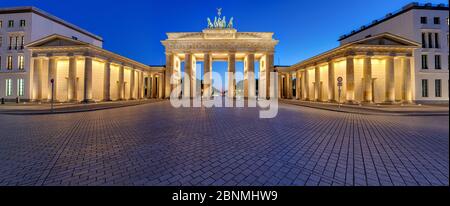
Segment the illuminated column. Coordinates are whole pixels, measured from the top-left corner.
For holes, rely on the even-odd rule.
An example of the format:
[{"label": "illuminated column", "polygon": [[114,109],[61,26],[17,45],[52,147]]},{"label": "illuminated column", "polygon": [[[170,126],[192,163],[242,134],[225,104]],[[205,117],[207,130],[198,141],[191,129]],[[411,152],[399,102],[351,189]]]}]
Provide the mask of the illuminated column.
[{"label": "illuminated column", "polygon": [[385,85],[386,91],[385,102],[388,103],[394,103],[395,101],[395,82],[394,61],[394,57],[392,56],[388,56],[386,57],[385,74]]},{"label": "illuminated column", "polygon": [[355,90],[354,89],[355,85],[354,78],[354,57],[352,56],[348,56],[346,59],[346,80],[347,78],[346,87],[347,91],[346,92],[346,101],[349,103],[354,103]]},{"label": "illuminated column", "polygon": [[245,58],[246,75],[245,80],[246,78],[246,82],[244,85],[244,91],[245,97],[251,98],[255,98],[256,96],[256,89],[255,70],[255,54],[253,53],[249,53]]},{"label": "illuminated column", "polygon": [[287,99],[292,99],[292,76],[291,72],[287,72],[286,77],[286,81],[287,95]]},{"label": "illuminated column", "polygon": [[42,100],[42,66],[43,62],[42,58],[34,58],[33,75],[33,83],[34,99],[35,101]]},{"label": "illuminated column", "polygon": [[158,97],[157,94],[158,94],[157,87],[157,78],[155,74],[153,74],[152,81],[152,98],[156,98]]},{"label": "illuminated column", "polygon": [[283,80],[281,72],[278,71],[278,98],[281,99],[283,98]]},{"label": "illuminated column", "polygon": [[134,92],[135,90],[135,72],[134,68],[131,68],[130,75],[130,100],[134,100],[135,98]]},{"label": "illuminated column", "polygon": [[69,59],[69,65],[68,84],[68,100],[71,102],[75,102],[77,101],[77,97],[76,78],[77,74],[76,57],[74,56],[70,56]]},{"label": "illuminated column", "polygon": [[160,99],[164,99],[165,97],[165,92],[164,94],[165,88],[165,77],[164,73],[161,73],[160,75],[160,79],[161,81],[159,83],[159,97]]},{"label": "illuminated column", "polygon": [[170,79],[172,76],[174,72],[174,54],[170,53],[166,54],[166,60],[165,79],[165,96],[169,98],[170,98],[170,95],[173,89],[173,87],[170,83]]},{"label": "illuminated column", "polygon": [[304,71],[303,70],[303,75],[301,76],[304,76],[303,86],[304,90],[303,88],[304,94],[304,99],[305,101],[309,101],[310,100],[309,97],[309,77],[308,70],[306,67]]},{"label": "illuminated column", "polygon": [[364,102],[369,103],[373,102],[372,95],[373,97],[372,92],[373,88],[372,87],[372,70],[371,57],[369,56],[365,56],[364,58],[363,69],[363,73],[364,89],[363,96]]},{"label": "illuminated column", "polygon": [[320,77],[320,66],[316,66],[315,69],[315,76],[314,93],[314,100],[317,101],[321,101],[321,95],[320,86],[321,82]]},{"label": "illuminated column", "polygon": [[192,86],[191,80],[192,68],[192,63],[193,55],[189,53],[186,53],[185,56],[184,72],[185,72],[183,84],[183,97],[186,98],[191,98]]},{"label": "illuminated column", "polygon": [[300,100],[301,99],[300,94],[301,96],[301,89],[300,91],[301,85],[301,74],[300,70],[297,70],[296,73],[296,93],[295,97],[296,95],[296,100]]},{"label": "illuminated column", "polygon": [[235,57],[236,57],[234,52],[230,52],[228,55],[228,73],[229,71],[228,78],[228,96],[229,98],[233,98],[236,97],[236,93],[235,88],[236,90],[235,70],[236,62]]},{"label": "illuminated column", "polygon": [[85,59],[84,78],[84,90],[83,95],[84,93],[83,102],[83,103],[87,103],[92,102],[92,60],[93,62],[92,57],[86,56]]},{"label": "illuminated column", "polygon": [[147,74],[147,91],[146,98],[148,99],[152,98],[151,91],[151,86],[152,88],[151,81],[152,83],[151,76],[150,74],[149,74]]},{"label": "illuminated column", "polygon": [[119,98],[120,100],[124,100],[125,98],[125,92],[124,75],[124,66],[121,64],[119,67],[119,81],[118,85],[119,91]]},{"label": "illuminated column", "polygon": [[328,98],[329,102],[336,102],[335,95],[335,88],[336,84],[335,79],[335,73],[334,62],[330,60],[328,63]]},{"label": "illuminated column", "polygon": [[144,78],[144,72],[142,71],[140,71],[140,90],[141,94],[140,95],[140,99],[143,99],[144,97],[144,90],[145,88],[144,83],[145,85]]},{"label": "illuminated column", "polygon": [[[50,57],[48,61],[48,100],[51,100],[53,95],[55,101],[56,100],[57,94],[57,78],[56,80],[57,74],[57,61],[56,57]],[[51,82],[52,78],[54,81],[53,89],[53,94],[52,93],[52,86]]]},{"label": "illuminated column", "polygon": [[204,56],[204,78],[203,85],[204,83],[203,90],[203,96],[209,98],[212,96],[212,55],[209,53],[205,53]]},{"label": "illuminated column", "polygon": [[111,94],[110,89],[111,88],[110,85],[111,73],[110,62],[108,61],[104,63],[104,92],[103,97],[104,101],[111,101],[110,94]]},{"label": "illuminated column", "polygon": [[[271,85],[270,80],[270,75],[274,70],[274,54],[272,53],[270,53],[266,55],[266,84],[265,82],[266,88],[266,98],[269,99],[270,97],[270,95],[271,87],[275,87],[275,85]],[[292,99],[292,88],[290,93]],[[292,84],[291,85],[290,87],[292,87]],[[292,82],[292,79],[291,80]]]},{"label": "illuminated column", "polygon": [[404,103],[408,103],[408,104],[412,103],[412,85],[411,66],[411,59],[409,56],[405,56],[407,57],[403,58],[403,69],[404,83],[403,81],[404,86],[404,90],[403,99]]}]

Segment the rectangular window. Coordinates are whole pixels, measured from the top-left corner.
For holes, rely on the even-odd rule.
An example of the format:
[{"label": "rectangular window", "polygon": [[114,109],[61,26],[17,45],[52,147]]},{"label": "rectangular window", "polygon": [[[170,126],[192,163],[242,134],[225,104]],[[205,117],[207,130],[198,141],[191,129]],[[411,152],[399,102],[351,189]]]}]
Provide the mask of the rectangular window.
[{"label": "rectangular window", "polygon": [[12,79],[6,79],[6,83],[5,88],[6,89],[5,92],[6,96],[11,96],[12,94]]},{"label": "rectangular window", "polygon": [[26,21],[24,20],[20,20],[20,27],[25,27],[26,25]]},{"label": "rectangular window", "polygon": [[426,33],[422,33],[422,48],[427,48],[426,39]]},{"label": "rectangular window", "polygon": [[23,50],[24,48],[25,41],[24,36],[21,36],[21,44],[20,49]]},{"label": "rectangular window", "polygon": [[7,59],[7,68],[8,70],[12,70],[13,65],[12,56],[8,56]]},{"label": "rectangular window", "polygon": [[14,47],[16,51],[18,49],[19,39],[19,38],[17,35],[15,38],[15,47]]},{"label": "rectangular window", "polygon": [[17,82],[17,96],[24,96],[24,79],[18,79]]},{"label": "rectangular window", "polygon": [[4,27],[3,26],[3,21],[0,21],[0,28]]},{"label": "rectangular window", "polygon": [[422,69],[428,69],[428,60],[427,62],[428,56],[426,55],[422,55]]},{"label": "rectangular window", "polygon": [[13,38],[14,37],[10,36],[9,41],[9,45],[8,49],[11,50],[12,50]]},{"label": "rectangular window", "polygon": [[441,68],[441,56],[439,55],[435,55],[435,69],[440,70]]},{"label": "rectangular window", "polygon": [[18,69],[20,70],[24,70],[24,56],[18,56]]},{"label": "rectangular window", "polygon": [[438,25],[439,23],[440,25],[440,18],[438,17],[434,17],[434,24]]},{"label": "rectangular window", "polygon": [[9,20],[8,23],[8,28],[13,28],[14,26],[14,20]]},{"label": "rectangular window", "polygon": [[421,24],[427,24],[427,17],[421,17],[420,20]]},{"label": "rectangular window", "polygon": [[441,82],[441,81],[442,80],[438,79],[436,80],[435,81],[435,97],[442,97]]},{"label": "rectangular window", "polygon": [[428,39],[429,47],[427,48],[433,48],[433,42],[432,37],[433,39],[433,34],[431,33],[428,34]]},{"label": "rectangular window", "polygon": [[428,97],[428,80],[424,79],[422,81],[422,97]]},{"label": "rectangular window", "polygon": [[440,48],[439,38],[439,34],[437,33],[435,33],[435,48]]}]

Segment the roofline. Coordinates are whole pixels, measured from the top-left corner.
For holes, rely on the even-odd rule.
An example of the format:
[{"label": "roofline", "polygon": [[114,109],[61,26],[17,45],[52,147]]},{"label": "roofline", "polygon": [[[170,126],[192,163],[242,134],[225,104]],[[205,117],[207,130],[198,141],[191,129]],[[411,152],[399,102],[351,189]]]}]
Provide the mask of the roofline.
[{"label": "roofline", "polygon": [[366,26],[362,26],[359,30],[355,31],[356,30],[352,31],[352,33],[341,36],[337,41],[341,41],[353,36],[366,30],[396,17],[400,15],[415,9],[420,10],[431,10],[448,11],[449,9],[448,5],[443,4],[435,5],[437,6],[430,4],[424,4],[422,5],[416,2],[413,2],[403,7],[401,11],[394,13],[390,13],[386,15],[386,17],[380,20],[374,20],[370,25]]},{"label": "roofline", "polygon": [[59,18],[40,9],[32,6],[27,6],[23,7],[14,7],[0,8],[0,14],[5,14],[26,13],[33,13],[48,19],[72,29],[90,37],[100,41],[103,42],[103,38],[79,27],[66,21]]},{"label": "roofline", "polygon": [[[128,63],[134,64],[145,69],[151,68],[149,66],[145,64],[132,59],[113,52],[105,49],[79,40],[75,40],[62,35],[57,34],[53,34],[53,35],[48,36],[27,44],[26,47],[31,50],[38,49],[42,48],[40,47],[33,46],[33,44],[39,43],[48,39],[55,38],[61,38],[70,41],[76,42],[80,44],[79,46],[81,47],[88,48],[100,51],[113,56],[117,57],[118,59],[122,59]],[[52,47],[47,47],[50,48],[56,48],[59,46],[54,46]]]}]

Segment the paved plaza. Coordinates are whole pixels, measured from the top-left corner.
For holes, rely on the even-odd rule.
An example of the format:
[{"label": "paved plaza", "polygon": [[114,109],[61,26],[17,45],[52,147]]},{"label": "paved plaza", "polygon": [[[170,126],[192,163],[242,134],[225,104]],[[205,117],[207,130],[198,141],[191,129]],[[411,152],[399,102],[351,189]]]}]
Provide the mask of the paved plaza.
[{"label": "paved plaza", "polygon": [[383,116],[342,113],[284,104],[280,105],[278,117],[273,119],[259,119],[259,110],[252,108],[191,108],[173,109],[169,101],[155,103],[91,112],[51,115],[0,115],[0,185],[171,185],[195,186],[210,185],[244,186],[257,185],[274,186],[305,185],[309,186],[378,185],[393,186],[414,185],[449,185],[449,116]]}]

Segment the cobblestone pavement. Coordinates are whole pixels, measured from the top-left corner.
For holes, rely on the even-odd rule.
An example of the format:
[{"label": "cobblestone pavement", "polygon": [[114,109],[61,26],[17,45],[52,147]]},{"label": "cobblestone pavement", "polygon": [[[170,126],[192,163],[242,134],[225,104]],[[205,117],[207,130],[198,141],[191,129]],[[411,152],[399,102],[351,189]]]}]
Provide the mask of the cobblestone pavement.
[{"label": "cobblestone pavement", "polygon": [[228,185],[248,186],[253,185],[283,186],[292,185],[324,186],[359,185],[449,185],[449,117],[389,117],[339,113],[295,106],[281,105],[278,118],[262,120],[258,118],[258,110],[246,108],[193,108],[173,109],[167,101],[145,105],[84,113],[38,116],[16,116],[0,115],[0,185]]}]

